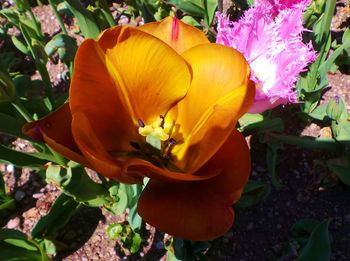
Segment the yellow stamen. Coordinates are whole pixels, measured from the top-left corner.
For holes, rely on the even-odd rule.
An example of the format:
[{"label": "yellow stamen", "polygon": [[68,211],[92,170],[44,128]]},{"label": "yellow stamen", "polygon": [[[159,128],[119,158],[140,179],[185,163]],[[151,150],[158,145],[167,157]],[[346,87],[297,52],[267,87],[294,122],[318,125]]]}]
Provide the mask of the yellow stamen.
[{"label": "yellow stamen", "polygon": [[169,132],[169,126],[164,126],[164,120],[161,116],[160,118],[156,119],[152,124],[143,126],[144,127],[139,127],[138,131],[140,135],[146,137],[146,141],[151,145],[156,148],[161,149],[161,141],[165,141],[169,139],[169,135],[167,131],[168,130]]}]

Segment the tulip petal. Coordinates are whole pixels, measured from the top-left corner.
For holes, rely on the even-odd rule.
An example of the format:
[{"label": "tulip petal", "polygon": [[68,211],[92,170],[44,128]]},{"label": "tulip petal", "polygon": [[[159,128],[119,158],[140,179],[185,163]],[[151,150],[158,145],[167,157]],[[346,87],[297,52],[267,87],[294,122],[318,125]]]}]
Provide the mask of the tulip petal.
[{"label": "tulip petal", "polygon": [[22,129],[23,133],[34,139],[34,140],[43,141],[47,144],[53,149],[65,157],[69,159],[84,165],[89,167],[89,165],[74,141],[71,131],[71,126],[72,118],[68,102],[55,111],[40,120],[25,124]]},{"label": "tulip petal", "polygon": [[185,96],[190,84],[190,73],[186,63],[183,58],[167,45],[155,37],[134,28],[118,26],[107,30],[102,34],[97,42],[89,39],[83,42],[78,51],[75,62],[75,67],[70,94],[72,113],[83,112],[89,116],[89,121],[96,135],[107,151],[128,151],[132,149],[129,143],[140,138],[138,134],[138,118],[149,124],[161,115],[166,113],[172,105]]},{"label": "tulip petal", "polygon": [[115,159],[106,151],[104,146],[98,138],[93,129],[89,119],[85,114],[80,112],[77,112],[73,114],[72,129],[73,135],[79,147],[83,153],[85,157],[91,165],[93,169],[105,176],[109,178],[117,180],[124,183],[128,183],[133,184],[142,182],[142,179],[138,179],[129,177],[121,177],[121,170],[119,166],[121,165],[121,160]]},{"label": "tulip petal", "polygon": [[194,175],[190,173],[183,173],[171,171],[165,168],[160,168],[153,164],[148,161],[136,158],[133,158],[127,161],[123,165],[122,175],[138,177],[147,177],[158,181],[167,182],[193,181],[203,180],[211,178],[219,174],[220,172],[218,169],[214,170],[210,173],[205,175]]},{"label": "tulip petal", "polygon": [[188,25],[180,20],[174,17],[167,17],[161,21],[157,22],[148,23],[138,28],[143,31],[153,35],[165,42],[180,54],[189,49],[197,45],[209,43],[209,41],[203,32],[196,28],[192,26]]},{"label": "tulip petal", "polygon": [[221,168],[221,173],[213,178],[207,180],[196,182],[166,183],[151,180],[142,193],[138,203],[138,211],[144,220],[162,231],[170,234],[176,237],[193,240],[211,240],[223,235],[229,230],[233,223],[234,217],[234,213],[231,204],[238,200],[244,185],[247,182],[250,170],[250,156],[248,147],[242,135],[236,131],[228,139],[221,149],[215,154],[211,161],[206,164],[200,171],[211,171],[217,168]]},{"label": "tulip petal", "polygon": [[198,169],[213,156],[230,134],[236,123],[239,117],[243,115],[249,108],[253,102],[255,91],[255,87],[249,80],[249,68],[248,64],[242,55],[237,51],[231,48],[215,44],[205,44],[193,48],[184,53],[183,56],[191,66],[193,75],[192,84],[185,98],[179,102],[175,108],[167,115],[169,121],[175,120],[179,127],[172,137],[177,141],[177,145],[173,148],[174,164],[185,172],[194,172]]}]

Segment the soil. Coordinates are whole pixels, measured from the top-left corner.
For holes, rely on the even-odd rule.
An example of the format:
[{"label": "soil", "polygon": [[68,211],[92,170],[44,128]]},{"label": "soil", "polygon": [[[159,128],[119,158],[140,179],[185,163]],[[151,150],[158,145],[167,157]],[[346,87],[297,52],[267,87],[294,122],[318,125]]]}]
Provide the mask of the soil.
[{"label": "soil", "polygon": [[[332,239],[332,253],[331,260],[350,260],[350,203],[350,189],[338,182],[336,178],[326,167],[326,160],[336,156],[324,151],[300,149],[294,146],[284,146],[279,151],[276,168],[278,177],[283,187],[278,189],[272,185],[267,169],[265,157],[266,153],[266,146],[260,143],[257,137],[253,135],[250,139],[253,165],[251,180],[258,180],[271,185],[271,192],[264,201],[249,209],[235,209],[236,220],[232,229],[225,236],[213,241],[206,255],[209,260],[277,260],[284,255],[290,246],[291,238],[290,230],[293,224],[302,219],[311,218],[321,221],[327,218],[331,218],[329,229]],[[103,210],[85,207],[80,209],[59,233],[58,240],[65,246],[65,251],[60,251],[53,259],[66,261],[81,260],[98,260],[102,261],[117,260],[165,260],[164,244],[169,236],[156,230],[149,225],[145,225],[142,232],[144,240],[141,251],[135,254],[131,254],[121,246],[120,242],[109,239],[105,231],[109,224],[125,222],[127,215],[114,216]],[[0,216],[0,226],[20,230],[30,235],[32,229],[38,220],[48,212],[52,204],[60,193],[59,189],[51,184],[46,184],[39,174],[27,169],[15,169],[12,165],[0,164],[0,171],[3,173],[7,191],[16,201],[16,211]],[[302,121],[297,115],[299,105],[289,105],[274,111],[276,116],[281,117],[286,127],[285,133],[293,135],[307,135],[317,137],[329,135],[329,130],[315,124]],[[323,95],[323,101],[337,95],[341,95],[350,106],[350,76],[338,71],[328,75],[330,87]],[[49,6],[45,6],[35,7],[33,11],[43,25],[42,30],[49,38],[61,31]],[[68,84],[62,75],[66,65],[50,60],[47,65],[54,87],[60,94],[68,89]],[[336,14],[332,22],[332,29],[335,34],[349,25],[349,3],[345,1],[338,1]],[[30,143],[1,134],[0,139],[2,144],[10,145],[15,149],[26,151],[31,150]],[[121,23],[139,24],[140,20],[130,21],[128,17],[120,15],[116,10],[119,5],[112,5],[113,16]],[[74,31],[74,21],[66,21],[68,31]],[[0,41],[0,51],[4,51],[8,44]],[[6,8],[11,2],[0,1],[0,7]],[[31,68],[28,58],[22,68]],[[81,36],[74,36],[81,42]],[[33,78],[38,76],[33,72]]]}]

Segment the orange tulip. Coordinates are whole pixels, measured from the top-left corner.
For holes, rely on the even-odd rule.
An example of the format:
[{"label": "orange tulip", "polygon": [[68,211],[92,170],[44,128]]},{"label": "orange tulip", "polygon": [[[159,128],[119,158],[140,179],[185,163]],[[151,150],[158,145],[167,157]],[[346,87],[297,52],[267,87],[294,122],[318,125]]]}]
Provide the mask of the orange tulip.
[{"label": "orange tulip", "polygon": [[107,177],[125,183],[141,183],[144,177],[150,178],[138,201],[138,211],[145,221],[163,231],[178,237],[194,240],[210,240],[222,235],[231,227],[234,217],[232,204],[238,200],[250,173],[250,155],[244,137],[234,129],[238,118],[248,110],[252,103],[255,89],[249,81],[249,67],[245,59],[237,50],[224,46],[210,43],[202,32],[174,18],[169,17],[160,22],[150,23],[137,28],[118,26],[104,31],[97,41],[86,39],[79,48],[75,60],[75,68],[70,89],[70,101],[44,119],[24,125],[23,132],[35,139],[41,139],[52,148],[66,157],[95,170]]}]

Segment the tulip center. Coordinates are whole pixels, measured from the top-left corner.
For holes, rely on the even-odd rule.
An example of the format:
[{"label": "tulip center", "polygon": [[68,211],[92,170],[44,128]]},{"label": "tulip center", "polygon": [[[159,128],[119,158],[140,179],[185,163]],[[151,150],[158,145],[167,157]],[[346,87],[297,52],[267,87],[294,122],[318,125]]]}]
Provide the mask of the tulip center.
[{"label": "tulip center", "polygon": [[[141,136],[145,137],[145,144],[140,144],[133,142],[129,143],[136,149],[135,153],[139,156],[150,161],[158,166],[167,167],[171,166],[170,160],[171,152],[176,143],[174,139],[170,137],[171,135],[171,130],[173,126],[170,124],[165,123],[165,119],[163,115],[158,118],[150,124],[145,124],[142,120],[138,120],[139,127],[138,132]],[[171,168],[176,169],[175,166]]]},{"label": "tulip center", "polygon": [[169,132],[170,128],[169,124],[165,124],[164,118],[165,117],[161,116],[151,124],[150,125],[146,125],[141,121],[143,120],[139,120],[139,127],[138,131],[140,135],[146,137],[146,142],[152,146],[153,147],[159,150],[163,150],[162,149],[163,142],[167,141],[169,138]]}]

